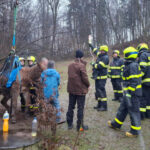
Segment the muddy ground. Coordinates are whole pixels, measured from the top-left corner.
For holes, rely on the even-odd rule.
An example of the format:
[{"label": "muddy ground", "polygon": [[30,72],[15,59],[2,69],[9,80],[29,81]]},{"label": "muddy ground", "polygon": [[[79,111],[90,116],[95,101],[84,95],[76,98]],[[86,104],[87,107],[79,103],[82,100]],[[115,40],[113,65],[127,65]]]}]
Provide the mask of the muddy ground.
[{"label": "muddy ground", "polygon": [[[106,112],[98,112],[95,110],[93,110],[93,106],[95,106],[96,102],[94,98],[94,83],[95,82],[90,79],[91,85],[92,88],[87,96],[86,104],[85,109],[85,124],[89,126],[89,130],[85,132],[78,134],[76,131],[76,114],[75,112],[74,129],[70,131],[67,130],[67,124],[63,124],[58,126],[57,131],[57,135],[56,137],[58,142],[66,146],[71,148],[69,149],[80,150],[150,150],[150,120],[146,120],[142,122],[142,135],[137,138],[132,139],[125,137],[125,131],[128,131],[130,128],[129,116],[126,120],[121,130],[122,131],[117,131],[110,129],[107,125],[107,121],[114,118],[118,107],[119,107],[119,103],[117,102],[112,102],[111,100],[113,97],[113,93],[111,83],[109,79],[107,82],[107,86],[106,84],[108,99],[108,111]],[[61,62],[57,63],[56,67],[58,71],[59,71],[61,75],[61,79],[62,83],[60,93],[60,99],[61,105],[64,111],[62,113],[62,117],[65,118],[66,110],[67,112],[68,102],[68,95],[66,91],[67,77],[67,68],[70,61],[64,61],[66,62]],[[18,103],[18,107],[17,124],[14,125],[10,124],[10,128],[13,129],[31,128],[31,126],[32,118],[28,118],[27,120],[24,119],[24,115],[23,114],[19,112],[19,104]],[[90,77],[91,75],[91,70],[88,64],[87,68],[89,76]],[[2,129],[2,119],[0,119],[0,129]],[[4,110],[1,110],[1,114],[2,114]],[[67,150],[67,147],[62,149]],[[2,118],[2,115],[0,115],[0,118]]]}]

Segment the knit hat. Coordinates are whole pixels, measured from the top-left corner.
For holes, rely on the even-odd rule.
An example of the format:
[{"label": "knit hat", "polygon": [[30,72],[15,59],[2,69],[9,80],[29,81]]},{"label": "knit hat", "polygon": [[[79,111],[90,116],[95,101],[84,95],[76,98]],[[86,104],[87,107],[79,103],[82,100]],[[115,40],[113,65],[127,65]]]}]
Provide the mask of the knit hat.
[{"label": "knit hat", "polygon": [[81,50],[77,50],[76,53],[76,58],[81,58],[85,55],[84,54]]}]

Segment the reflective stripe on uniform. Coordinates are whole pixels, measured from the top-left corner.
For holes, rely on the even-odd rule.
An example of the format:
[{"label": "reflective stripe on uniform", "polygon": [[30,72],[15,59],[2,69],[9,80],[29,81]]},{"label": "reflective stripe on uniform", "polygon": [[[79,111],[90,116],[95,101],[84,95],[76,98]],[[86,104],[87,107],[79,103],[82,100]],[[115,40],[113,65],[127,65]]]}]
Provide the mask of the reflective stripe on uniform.
[{"label": "reflective stripe on uniform", "polygon": [[107,76],[98,76],[97,79],[107,79]]},{"label": "reflective stripe on uniform", "polygon": [[95,48],[94,47],[93,52],[97,51],[97,48]]},{"label": "reflective stripe on uniform", "polygon": [[146,74],[144,72],[140,72],[142,73],[142,77],[143,76]]},{"label": "reflective stripe on uniform", "polygon": [[114,90],[114,93],[123,93],[123,91],[121,90]]},{"label": "reflective stripe on uniform", "polygon": [[132,126],[131,127],[132,129],[137,130],[141,130],[141,125],[140,127]]},{"label": "reflective stripe on uniform", "polygon": [[98,64],[95,64],[94,67],[96,70],[98,68]]},{"label": "reflective stripe on uniform", "polygon": [[39,107],[34,106],[30,106],[30,109],[38,109]]},{"label": "reflective stripe on uniform", "polygon": [[130,86],[123,89],[125,91],[129,90],[134,91],[137,89],[143,88],[142,87],[142,85],[138,85],[136,88],[130,87]]},{"label": "reflective stripe on uniform", "polygon": [[130,94],[126,94],[126,96],[131,98],[131,95]]},{"label": "reflective stripe on uniform", "polygon": [[110,69],[116,69],[120,70],[122,68],[120,67],[116,67],[118,66],[114,67],[113,66],[111,67],[110,65]]},{"label": "reflective stripe on uniform", "polygon": [[147,62],[140,62],[140,66],[147,66]]},{"label": "reflective stripe on uniform", "polygon": [[99,63],[102,67],[107,68],[108,66],[109,65],[105,65],[104,62],[100,61]]},{"label": "reflective stripe on uniform", "polygon": [[128,77],[122,77],[124,81],[125,80],[129,80],[134,78],[138,78],[142,77],[142,74],[137,74],[139,75],[131,75]]},{"label": "reflective stripe on uniform", "polygon": [[121,78],[121,76],[119,75],[111,75],[110,78],[114,78],[112,79],[117,78]]},{"label": "reflective stripe on uniform", "polygon": [[150,78],[147,78],[143,80],[142,79],[142,83],[150,82]]},{"label": "reflective stripe on uniform", "polygon": [[100,99],[102,98],[98,98],[98,101],[102,100]]},{"label": "reflective stripe on uniform", "polygon": [[146,108],[140,108],[140,112],[146,112]]},{"label": "reflective stripe on uniform", "polygon": [[101,98],[101,101],[107,101],[107,98]]},{"label": "reflective stripe on uniform", "polygon": [[140,66],[150,66],[150,62],[140,62]]},{"label": "reflective stripe on uniform", "polygon": [[100,52],[98,52],[97,55],[98,57],[100,54]]},{"label": "reflective stripe on uniform", "polygon": [[150,106],[146,106],[146,109],[149,110],[150,110]]},{"label": "reflective stripe on uniform", "polygon": [[116,117],[115,120],[118,124],[122,125],[124,123],[120,121],[119,121]]}]

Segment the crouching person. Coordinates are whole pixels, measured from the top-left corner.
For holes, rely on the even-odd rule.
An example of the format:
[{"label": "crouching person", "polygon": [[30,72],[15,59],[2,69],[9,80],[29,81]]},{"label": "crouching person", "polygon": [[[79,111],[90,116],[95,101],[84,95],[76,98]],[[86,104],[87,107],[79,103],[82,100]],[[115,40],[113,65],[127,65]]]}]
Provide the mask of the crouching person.
[{"label": "crouching person", "polygon": [[48,69],[43,72],[41,76],[42,82],[44,86],[44,96],[46,101],[51,103],[57,110],[57,117],[56,122],[59,123],[60,123],[61,119],[61,116],[60,103],[58,99],[59,95],[58,88],[60,84],[60,76],[58,72],[54,69],[55,65],[55,62],[53,61],[49,61],[48,65]]},{"label": "crouching person", "polygon": [[78,110],[77,115],[77,131],[88,130],[88,126],[84,126],[83,117],[84,119],[84,112],[85,98],[88,91],[88,89],[90,85],[88,78],[88,76],[86,70],[86,62],[82,60],[83,55],[84,55],[82,51],[78,50],[76,52],[76,57],[75,62],[71,63],[68,68],[68,83],[67,90],[69,94],[69,102],[68,111],[66,116],[67,116],[68,129],[72,129],[73,127],[73,121],[74,111],[76,103],[77,103]]},{"label": "crouching person", "polygon": [[124,90],[124,96],[117,113],[116,118],[112,121],[108,121],[109,128],[110,127],[116,129],[120,129],[123,124],[123,123],[127,116],[129,114],[131,122],[131,127],[129,132],[126,132],[126,136],[129,137],[135,137],[140,133],[141,127],[140,109],[140,97],[142,96],[141,81],[142,73],[141,75],[141,70],[136,60],[138,54],[136,49],[132,47],[130,47],[124,50],[124,56],[126,60],[125,63],[125,67],[123,72],[123,76],[124,84],[123,82]]}]

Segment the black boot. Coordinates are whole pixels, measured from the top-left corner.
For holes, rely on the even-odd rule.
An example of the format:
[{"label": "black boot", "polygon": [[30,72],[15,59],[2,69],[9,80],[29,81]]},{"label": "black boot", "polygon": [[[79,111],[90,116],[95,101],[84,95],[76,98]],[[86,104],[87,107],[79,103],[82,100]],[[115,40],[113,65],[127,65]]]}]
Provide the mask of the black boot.
[{"label": "black boot", "polygon": [[107,102],[101,102],[101,107],[96,110],[98,111],[107,111]]},{"label": "black boot", "polygon": [[94,109],[99,109],[101,106],[101,101],[98,101],[98,102],[97,106],[94,106]]},{"label": "black boot", "polygon": [[68,130],[74,129],[73,128],[73,124],[68,124]]},{"label": "black boot", "polygon": [[146,118],[149,119],[150,119],[150,110],[147,110],[145,114]]},{"label": "black boot", "polygon": [[144,112],[139,113],[141,114],[141,120],[144,120],[146,117],[146,113]]}]

